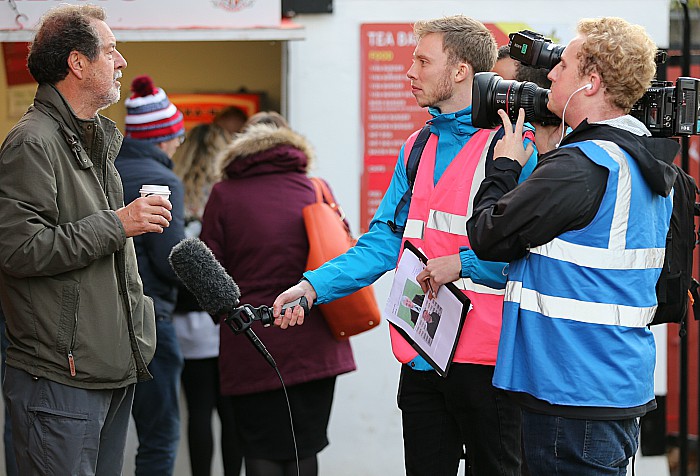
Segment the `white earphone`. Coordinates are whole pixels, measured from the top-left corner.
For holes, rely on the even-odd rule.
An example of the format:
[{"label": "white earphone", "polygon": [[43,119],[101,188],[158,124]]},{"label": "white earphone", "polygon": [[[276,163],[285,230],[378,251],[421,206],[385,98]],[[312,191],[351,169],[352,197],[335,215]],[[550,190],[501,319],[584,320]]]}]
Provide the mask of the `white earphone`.
[{"label": "white earphone", "polygon": [[565,104],[564,108],[562,112],[562,127],[561,136],[559,142],[557,142],[556,147],[560,147],[559,146],[563,140],[565,133],[566,128],[565,117],[566,108],[567,108],[570,101],[576,93],[585,90],[589,90],[593,88],[593,83],[589,83],[580,87],[573,92],[569,97]]}]

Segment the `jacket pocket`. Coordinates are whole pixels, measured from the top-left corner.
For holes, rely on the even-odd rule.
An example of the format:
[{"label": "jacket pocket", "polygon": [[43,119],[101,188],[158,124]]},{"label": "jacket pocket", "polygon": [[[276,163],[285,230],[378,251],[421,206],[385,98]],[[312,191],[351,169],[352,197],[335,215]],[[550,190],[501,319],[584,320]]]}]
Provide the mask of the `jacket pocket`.
[{"label": "jacket pocket", "polygon": [[67,360],[71,374],[75,375],[72,352],[75,346],[78,326],[80,292],[79,283],[65,284],[62,290],[61,311],[56,341],[56,348],[57,352],[64,356]]}]

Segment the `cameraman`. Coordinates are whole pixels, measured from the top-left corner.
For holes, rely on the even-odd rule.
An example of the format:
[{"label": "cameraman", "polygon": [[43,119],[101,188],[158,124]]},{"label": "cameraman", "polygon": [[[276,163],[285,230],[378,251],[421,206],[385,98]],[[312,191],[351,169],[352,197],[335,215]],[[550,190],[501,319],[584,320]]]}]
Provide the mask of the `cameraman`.
[{"label": "cameraman", "polygon": [[495,148],[496,165],[483,182],[474,200],[475,212],[467,224],[469,240],[479,259],[510,261],[494,385],[508,391],[522,406],[525,458],[532,474],[625,475],[629,458],[635,454],[638,445],[639,417],[656,407],[653,389],[655,346],[651,331],[646,327],[656,308],[655,283],[659,277],[672,206],[670,192],[676,175],[670,166],[679,148],[673,140],[653,138],[643,124],[627,114],[633,104],[643,96],[655,73],[655,45],[642,28],[618,18],[581,19],[574,37],[549,75],[552,85],[548,107],[574,130],[562,140],[564,126],[536,127],[536,142],[542,157],[529,179],[518,185],[521,168],[527,159],[520,141],[524,116],[522,109],[514,130],[506,114],[499,110],[507,133]]}]

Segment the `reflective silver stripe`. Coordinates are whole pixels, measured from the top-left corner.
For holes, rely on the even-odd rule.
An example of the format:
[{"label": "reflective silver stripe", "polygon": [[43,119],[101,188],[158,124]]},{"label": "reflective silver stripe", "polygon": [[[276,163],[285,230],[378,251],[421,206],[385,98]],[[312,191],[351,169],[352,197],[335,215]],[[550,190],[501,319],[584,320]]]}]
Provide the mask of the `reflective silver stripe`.
[{"label": "reflective silver stripe", "polygon": [[609,141],[597,141],[592,141],[604,150],[619,166],[617,193],[609,240],[607,249],[586,246],[567,242],[558,238],[549,243],[531,249],[530,252],[555,259],[572,263],[580,266],[603,269],[640,269],[661,268],[663,265],[665,248],[625,249],[631,200],[631,177],[628,163],[620,147]]},{"label": "reflective silver stripe", "polygon": [[504,301],[518,302],[521,309],[537,313],[550,318],[571,320],[584,323],[643,328],[652,320],[656,310],[656,306],[646,307],[636,307],[612,304],[589,302],[568,298],[550,296],[542,294],[530,289],[523,289],[521,282],[508,281]]},{"label": "reflective silver stripe", "polygon": [[419,220],[411,219],[407,220],[403,236],[406,238],[412,238],[423,239],[424,235],[424,227],[460,236],[467,236],[466,227],[466,222],[473,212],[473,204],[474,198],[479,188],[485,177],[485,162],[490,145],[497,131],[490,131],[486,142],[486,146],[482,149],[481,155],[475,169],[471,187],[466,216],[463,216],[430,209],[427,224]]},{"label": "reflective silver stripe", "polygon": [[472,179],[467,211],[467,217],[471,217],[473,213],[473,204],[475,196],[479,188],[485,177],[485,163],[491,143],[496,135],[497,131],[490,131],[486,144],[482,151],[479,161],[475,169]]},{"label": "reflective silver stripe", "polygon": [[423,239],[424,225],[425,225],[423,221],[415,219],[407,219],[405,227],[403,237],[406,238]]},{"label": "reflective silver stripe", "polygon": [[595,248],[567,242],[556,237],[554,240],[546,244],[530,249],[531,254],[537,254],[584,267],[603,269],[643,269],[662,268],[664,260],[665,248],[636,249],[620,250]]},{"label": "reflective silver stripe", "polygon": [[619,167],[617,189],[617,195],[615,199],[615,207],[612,221],[608,248],[615,250],[624,250],[626,246],[626,239],[631,202],[631,177],[628,163],[622,151],[618,145],[608,141],[593,140],[593,142],[604,150],[617,163]]},{"label": "reflective silver stripe", "polygon": [[429,213],[428,221],[426,227],[428,228],[461,236],[467,236],[466,227],[467,218],[463,216],[431,209]]},{"label": "reflective silver stripe", "polygon": [[498,295],[505,295],[505,289],[497,289],[475,283],[469,278],[460,278],[452,283],[459,289],[466,291],[470,291],[481,294]]}]

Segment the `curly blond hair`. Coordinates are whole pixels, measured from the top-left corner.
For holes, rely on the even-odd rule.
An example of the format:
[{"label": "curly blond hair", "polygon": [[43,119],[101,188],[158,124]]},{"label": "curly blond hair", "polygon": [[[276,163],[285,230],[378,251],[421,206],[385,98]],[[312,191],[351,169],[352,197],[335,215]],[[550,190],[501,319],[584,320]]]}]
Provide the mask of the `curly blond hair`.
[{"label": "curly blond hair", "polygon": [[480,22],[464,15],[456,15],[437,19],[420,21],[414,23],[414,33],[418,40],[431,33],[441,33],[443,37],[443,50],[448,56],[450,64],[465,62],[471,65],[473,69],[473,73],[489,71],[494,67],[498,53],[497,44],[491,32]]},{"label": "curly blond hair", "polygon": [[578,22],[577,30],[585,39],[578,54],[579,62],[579,75],[583,76],[593,71],[599,74],[605,87],[605,93],[612,105],[628,113],[635,102],[641,99],[656,73],[655,57],[657,49],[655,44],[648,35],[643,27],[631,24],[622,18],[607,17],[595,19],[583,19]]}]

